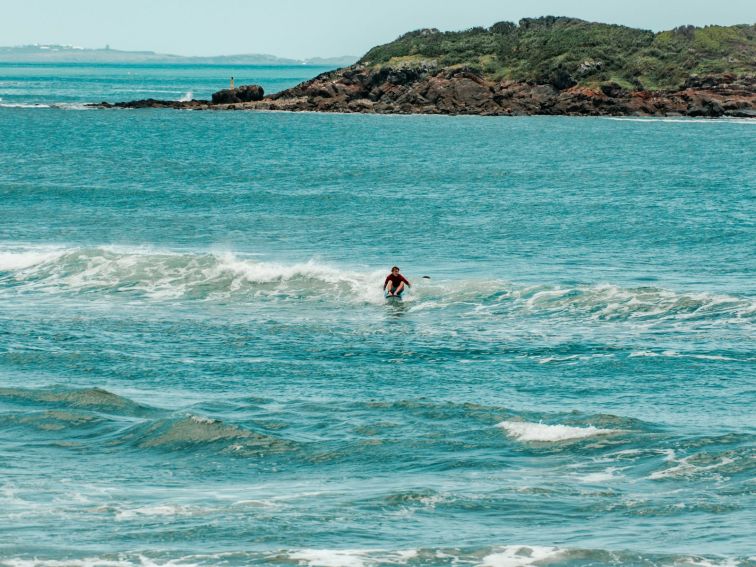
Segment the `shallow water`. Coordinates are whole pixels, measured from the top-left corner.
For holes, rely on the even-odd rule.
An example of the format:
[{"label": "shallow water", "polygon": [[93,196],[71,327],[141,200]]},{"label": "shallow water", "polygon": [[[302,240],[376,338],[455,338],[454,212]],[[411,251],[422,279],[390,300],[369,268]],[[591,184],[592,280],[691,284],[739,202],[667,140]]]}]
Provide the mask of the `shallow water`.
[{"label": "shallow water", "polygon": [[[158,111],[88,111],[0,107],[0,564],[5,565],[672,565],[754,565],[754,487],[755,169],[756,129],[748,121],[718,121],[376,116]],[[395,262],[415,286],[401,304],[385,304],[379,284]],[[93,94],[85,90],[69,109]]]}]

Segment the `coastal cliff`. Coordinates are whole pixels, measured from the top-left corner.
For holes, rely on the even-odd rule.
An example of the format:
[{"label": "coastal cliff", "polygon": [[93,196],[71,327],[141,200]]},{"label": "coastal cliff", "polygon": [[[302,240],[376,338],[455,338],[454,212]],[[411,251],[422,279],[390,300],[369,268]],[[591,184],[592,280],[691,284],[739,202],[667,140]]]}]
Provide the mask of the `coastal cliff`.
[{"label": "coastal cliff", "polygon": [[211,101],[137,101],[114,105],[121,107],[173,107],[178,108],[377,113],[388,114],[563,115],[668,115],[718,117],[756,117],[756,25],[688,27],[657,33],[614,25],[587,22],[571,18],[547,17],[522,20],[517,24],[502,21],[488,28],[476,28],[460,32],[442,32],[432,29],[410,32],[391,43],[373,48],[355,65],[325,73],[290,89],[266,97],[255,89],[255,98],[234,98],[233,92],[216,93]]}]

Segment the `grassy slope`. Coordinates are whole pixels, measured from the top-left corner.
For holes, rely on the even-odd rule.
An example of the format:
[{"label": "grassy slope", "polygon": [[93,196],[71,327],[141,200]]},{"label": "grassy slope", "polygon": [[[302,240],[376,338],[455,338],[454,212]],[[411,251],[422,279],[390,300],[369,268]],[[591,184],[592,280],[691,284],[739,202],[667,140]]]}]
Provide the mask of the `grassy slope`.
[{"label": "grassy slope", "polygon": [[508,22],[501,22],[489,28],[475,28],[459,32],[439,32],[435,30],[421,30],[403,35],[394,42],[373,48],[361,59],[362,63],[372,65],[390,65],[406,62],[432,61],[442,66],[463,65],[478,69],[490,78],[543,82],[573,81],[583,85],[593,85],[612,81],[628,88],[662,89],[679,87],[688,76],[724,73],[751,74],[756,73],[756,25],[685,27],[659,33],[620,26],[550,16],[542,18],[521,20],[518,25]]}]

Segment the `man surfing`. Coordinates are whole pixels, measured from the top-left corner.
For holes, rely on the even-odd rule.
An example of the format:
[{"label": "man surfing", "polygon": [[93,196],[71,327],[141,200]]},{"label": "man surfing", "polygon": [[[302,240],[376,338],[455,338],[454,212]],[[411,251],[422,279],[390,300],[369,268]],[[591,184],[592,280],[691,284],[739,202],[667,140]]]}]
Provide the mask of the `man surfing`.
[{"label": "man surfing", "polygon": [[386,278],[384,282],[384,290],[386,294],[386,297],[401,297],[401,295],[404,291],[405,287],[411,287],[410,283],[402,274],[401,276],[399,267],[395,266],[391,268],[391,273]]}]

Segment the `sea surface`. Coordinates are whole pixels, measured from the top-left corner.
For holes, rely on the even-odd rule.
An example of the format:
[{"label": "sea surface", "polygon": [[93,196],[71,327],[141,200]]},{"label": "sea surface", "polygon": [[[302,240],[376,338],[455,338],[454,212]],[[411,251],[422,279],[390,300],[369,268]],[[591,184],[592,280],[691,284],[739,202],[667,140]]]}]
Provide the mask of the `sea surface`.
[{"label": "sea surface", "polygon": [[[205,98],[235,74],[238,83],[259,82],[271,93],[322,71],[316,68],[259,68],[0,65],[0,525],[0,565],[9,567],[224,566],[261,565],[329,567],[408,566],[756,566],[756,123],[728,120],[386,116],[154,110],[85,110],[84,103],[156,96]],[[380,284],[395,263],[414,285],[401,303],[385,303]]]}]

